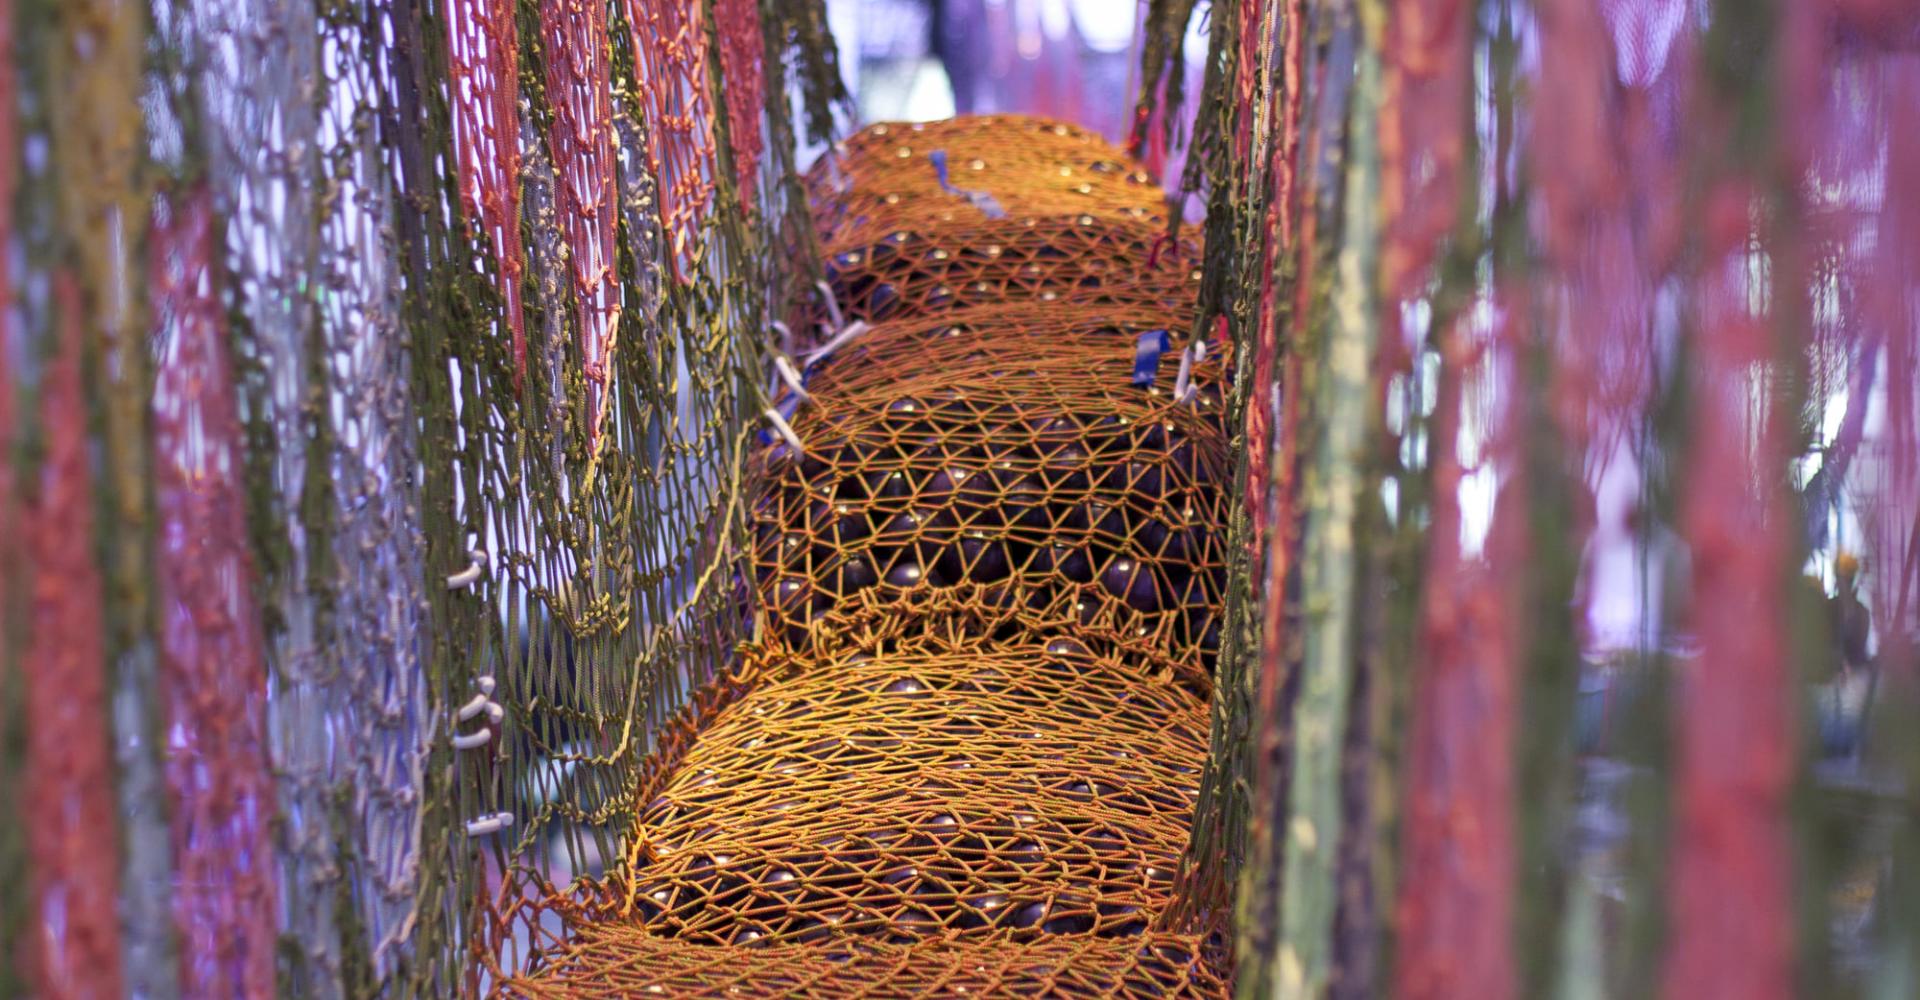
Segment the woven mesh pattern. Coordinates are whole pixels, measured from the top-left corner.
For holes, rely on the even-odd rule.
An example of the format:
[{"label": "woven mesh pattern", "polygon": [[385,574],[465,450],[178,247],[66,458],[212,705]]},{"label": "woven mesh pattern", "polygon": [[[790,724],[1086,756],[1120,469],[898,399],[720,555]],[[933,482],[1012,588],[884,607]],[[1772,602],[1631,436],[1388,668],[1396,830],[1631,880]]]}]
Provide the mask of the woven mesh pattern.
[{"label": "woven mesh pattern", "polygon": [[[1197,954],[1191,938],[1163,933],[1120,939],[1045,937],[1029,942],[996,943],[987,947],[941,942],[907,946],[860,940],[822,962],[822,950],[810,945],[786,945],[747,950],[688,948],[673,941],[625,934],[607,925],[589,925],[578,931],[577,950],[560,959],[553,978],[514,984],[513,994],[535,1000],[590,996],[761,997],[854,995],[878,999],[930,996],[1167,997],[1186,995],[1226,995],[1226,982]],[[620,955],[618,964],[603,963],[609,953]],[[596,984],[583,990],[583,979]]]},{"label": "woven mesh pattern", "polygon": [[1179,682],[1180,666],[1134,634],[1046,619],[1019,608],[996,607],[987,587],[919,588],[901,599],[865,592],[821,622],[809,649],[764,646],[668,727],[640,785],[646,804],[623,872],[556,906],[578,934],[549,954],[547,968],[506,990],[523,996],[625,996],[656,988],[670,995],[719,995],[734,986],[767,995],[844,995],[885,982],[880,995],[922,995],[935,987],[1087,996],[1221,993],[1216,943],[1151,930],[1168,903],[1205,753],[1206,701]]},{"label": "woven mesh pattern", "polygon": [[[1065,124],[1017,116],[994,116],[920,125],[875,124],[844,143],[840,155],[811,171],[809,183],[821,224],[828,282],[847,319],[899,319],[973,306],[1028,302],[1142,306],[1191,311],[1199,277],[1199,249],[1191,243],[1167,240],[1160,214],[1166,198],[1136,165],[1097,137]],[[944,185],[936,159],[944,158],[947,169]]]},{"label": "woven mesh pattern", "polygon": [[[986,214],[961,192],[982,192],[1011,218],[1065,217],[1090,214],[1104,222],[1163,222],[1165,196],[1148,174],[1096,134],[1069,124],[1029,118],[989,116],[910,125],[875,124],[841,142],[837,157],[820,159],[809,172],[808,187],[819,209],[815,216],[825,243],[872,242],[904,227],[980,220]],[[948,185],[944,188],[928,153],[942,152],[947,162]]]},{"label": "woven mesh pattern", "polygon": [[524,372],[526,365],[524,318],[520,305],[524,252],[521,239],[518,175],[520,162],[517,52],[511,0],[458,0],[447,7],[448,50],[454,76],[466,85],[450,89],[452,128],[460,190],[467,216],[486,232],[496,266],[496,279],[504,316],[510,327],[516,374]]},{"label": "woven mesh pattern", "polygon": [[546,135],[556,169],[555,208],[571,251],[569,263],[576,309],[581,317],[579,337],[583,370],[588,382],[587,422],[591,434],[598,434],[599,414],[608,377],[606,357],[620,312],[616,252],[616,182],[607,11],[605,4],[568,2],[541,6],[542,37],[546,44],[546,92],[555,124]]},{"label": "woven mesh pattern", "polygon": [[775,454],[768,487],[755,508],[757,566],[767,616],[796,639],[809,621],[872,586],[884,593],[967,582],[988,585],[988,598],[1019,603],[1049,622],[1094,625],[1145,637],[1178,660],[1186,683],[1204,689],[1224,568],[1215,526],[1224,518],[1218,500],[1227,462],[1218,419],[1218,363],[1200,365],[1196,400],[1175,405],[1168,384],[1143,390],[1130,384],[1135,333],[1169,326],[1172,314],[1138,309],[1076,310],[1057,305],[1023,305],[958,311],[941,319],[883,324],[814,377],[817,404],[801,411],[794,425],[809,449],[798,464]]},{"label": "woven mesh pattern", "polygon": [[[1052,123],[1002,117],[931,125],[921,134],[998,164],[996,197],[1052,215],[934,220],[858,251],[839,241],[828,248],[840,315],[880,320],[808,367],[809,399],[792,420],[801,451],[776,439],[758,452],[750,512],[760,640],[658,735],[634,790],[637,812],[622,862],[606,878],[501,909],[538,936],[531,969],[497,985],[508,996],[918,995],[945,990],[1083,996],[1223,995],[1225,958],[1217,937],[1163,932],[1206,754],[1207,697],[1225,569],[1221,352],[1193,367],[1177,401],[1172,353],[1150,387],[1133,383],[1139,335],[1190,324],[1194,284],[1179,247],[1155,261],[1150,223],[1095,217],[1054,193],[1063,159],[1087,156],[1090,139]],[[869,205],[896,180],[932,203],[920,177],[876,166],[898,156],[873,141],[897,126],[876,126],[842,156],[852,202]],[[1119,192],[1134,168],[1099,146]],[[1137,206],[1158,203],[1152,189],[1132,194]],[[942,294],[964,278],[969,295]]]},{"label": "woven mesh pattern", "polygon": [[[1018,611],[967,609],[950,594],[930,591],[903,603],[861,600],[832,621],[835,637],[801,655],[775,649],[748,662],[716,704],[686,716],[661,755],[674,765],[652,771],[627,893],[609,899],[658,934],[706,944],[812,942],[852,933],[906,944],[942,929],[1029,938],[1042,933],[1089,932],[1108,937],[1138,935],[1165,899],[1204,749],[1204,702],[1166,680],[1167,664],[1106,630],[1056,627]],[[1114,749],[1084,754],[1081,748],[1111,743]]]}]

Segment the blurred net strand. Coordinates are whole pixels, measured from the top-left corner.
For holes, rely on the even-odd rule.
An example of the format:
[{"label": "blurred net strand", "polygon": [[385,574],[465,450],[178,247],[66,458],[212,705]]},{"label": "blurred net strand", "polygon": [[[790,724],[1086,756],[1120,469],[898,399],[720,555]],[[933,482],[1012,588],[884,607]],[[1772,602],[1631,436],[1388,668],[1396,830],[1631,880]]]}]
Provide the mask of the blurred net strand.
[{"label": "blurred net strand", "polygon": [[[1796,382],[1796,368],[1828,356],[1856,366],[1863,353],[1817,354],[1823,339],[1849,327],[1798,300],[1833,273],[1874,274],[1894,302],[1911,295],[1911,266],[1841,233],[1877,217],[1872,177],[1896,145],[1874,88],[1900,78],[1861,69],[1884,59],[1879,41],[1913,27],[1909,17],[1868,5],[1802,5],[1780,16],[1726,4],[1711,12],[1708,26],[1637,24],[1647,11],[1572,2],[1504,6],[1441,3],[1398,6],[1386,23],[1382,225],[1353,237],[1302,217],[1298,260],[1262,264],[1238,294],[1251,298],[1270,274],[1302,292],[1290,312],[1304,337],[1281,341],[1285,418],[1276,424],[1271,486],[1249,475],[1251,509],[1279,511],[1253,539],[1270,567],[1257,682],[1240,714],[1216,712],[1215,751],[1269,740],[1256,759],[1253,802],[1210,813],[1205,786],[1195,837],[1251,838],[1239,920],[1243,978],[1280,983],[1301,942],[1291,926],[1274,935],[1281,878],[1270,851],[1302,817],[1284,790],[1299,727],[1328,720],[1294,695],[1300,643],[1312,644],[1311,569],[1293,562],[1315,532],[1293,512],[1311,493],[1288,457],[1324,415],[1311,399],[1326,346],[1310,333],[1332,319],[1312,268],[1381,245],[1385,341],[1376,377],[1388,403],[1379,482],[1393,489],[1389,520],[1358,550],[1387,571],[1423,579],[1425,593],[1384,602],[1385,642],[1350,668],[1373,690],[1338,711],[1371,720],[1413,718],[1411,746],[1387,736],[1349,749],[1347,816],[1408,837],[1400,860],[1341,868],[1341,917],[1321,940],[1346,960],[1337,988],[1366,990],[1369,935],[1395,935],[1394,988],[1411,997],[1538,995],[1609,944],[1562,937],[1588,890],[1570,863],[1574,673],[1588,596],[1574,588],[1593,513],[1586,497],[1623,441],[1654,441],[1673,382],[1700,374],[1738,421],[1683,435],[1724,462],[1686,472],[1685,520],[1703,552],[1725,536],[1704,512],[1749,511],[1758,538],[1793,524],[1787,497],[1756,498],[1788,479],[1781,458],[1727,444],[1791,426],[1796,396],[1815,409],[1848,379]],[[1734,823],[1754,845],[1818,828],[1797,782],[1776,769],[1803,738],[1776,700],[1793,700],[1799,680],[1783,670],[1739,697],[1691,694],[1677,735],[1714,755],[1712,786],[1675,787],[1696,823]],[[1716,891],[1687,890],[1699,901],[1753,892],[1752,918],[1734,928],[1699,911],[1690,919],[1699,973],[1647,974],[1663,957],[1630,940],[1615,953],[1627,996],[1661,987],[1678,996],[1739,981],[1744,992],[1785,988],[1786,967],[1741,961],[1822,923],[1804,895],[1760,892],[1810,862],[1789,852],[1716,853],[1681,846]],[[1315,81],[1346,79],[1340,64],[1321,77],[1313,61],[1339,57],[1354,28],[1317,3],[1298,5],[1323,45],[1287,89],[1307,96],[1302,185],[1314,185],[1331,141]],[[1681,202],[1689,178],[1710,177],[1767,100],[1784,109],[1780,139],[1733,170],[1758,179],[1719,187],[1720,202]],[[1886,391],[1909,400],[1886,424],[1894,465],[1912,465],[1911,361]],[[1915,585],[1888,561],[1881,636],[1904,664],[1898,592]],[[1743,237],[1719,265],[1689,264],[1689,224]],[[1785,90],[1755,85],[1704,98],[1696,61],[1722,76],[1775,71]],[[1848,142],[1786,134],[1828,114],[1859,129]],[[1694,566],[1695,602],[1730,590],[1724,567]],[[1760,556],[1750,572],[1785,583],[1801,553]],[[1628,903],[1639,935],[1664,901],[1651,886]],[[1389,789],[1406,811],[1369,820],[1367,785]],[[1702,341],[1732,336],[1742,362],[1700,360]],[[1517,859],[1521,876],[1506,882],[1451,877]],[[1805,944],[1801,982],[1834,974],[1818,945]],[[1676,376],[1670,346],[1684,337],[1705,371]],[[1721,798],[1732,779],[1773,790],[1736,808]],[[1474,757],[1490,733],[1510,732],[1517,756]],[[1709,736],[1739,717],[1764,748]],[[1231,623],[1220,682],[1223,698],[1235,688]],[[1461,487],[1486,482],[1491,518]],[[1643,477],[1663,474],[1645,450],[1633,456]],[[1429,510],[1434,519],[1411,537],[1401,525]],[[1338,186],[1319,195],[1322,211],[1349,196]],[[1429,465],[1417,457],[1430,436],[1442,450]],[[1751,659],[1729,652],[1722,633],[1722,670]],[[1776,590],[1767,603],[1781,609],[1800,599]],[[1886,327],[1911,337],[1910,315]],[[1728,51],[1761,57],[1729,67]],[[1204,150],[1205,94],[1195,144]],[[1680,615],[1669,630],[1708,622]],[[1877,522],[1864,495],[1853,510]],[[1232,176],[1260,171],[1258,155]],[[1885,483],[1888,501],[1911,488]]]},{"label": "blurred net strand", "polygon": [[20,793],[28,817],[25,858],[35,914],[60,914],[62,934],[34,934],[25,972],[31,989],[51,996],[68,989],[117,996],[125,980],[116,907],[118,893],[116,856],[108,847],[116,830],[110,738],[101,708],[107,697],[103,578],[92,556],[92,484],[87,459],[81,294],[77,279],[62,270],[52,275],[59,345],[41,374],[43,448],[35,504],[27,511],[26,553],[31,572],[31,618],[23,649],[24,717],[28,723]]},{"label": "blurred net strand", "polygon": [[266,822],[273,793],[265,740],[266,676],[253,597],[256,585],[244,530],[243,476],[240,429],[226,350],[226,327],[212,273],[214,253],[210,197],[201,189],[180,192],[152,230],[154,309],[157,321],[154,439],[161,627],[162,695],[167,703],[168,765],[177,923],[181,931],[183,989],[192,996],[217,993],[228,983],[244,995],[268,995],[274,988],[276,904],[271,845]]}]

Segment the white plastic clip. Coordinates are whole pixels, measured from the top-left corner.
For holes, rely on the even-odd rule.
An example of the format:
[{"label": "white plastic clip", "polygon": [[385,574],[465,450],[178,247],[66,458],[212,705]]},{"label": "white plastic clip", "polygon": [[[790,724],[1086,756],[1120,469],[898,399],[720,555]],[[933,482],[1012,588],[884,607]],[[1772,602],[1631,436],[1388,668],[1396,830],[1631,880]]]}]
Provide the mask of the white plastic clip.
[{"label": "white plastic clip", "polygon": [[1173,392],[1174,402],[1185,402],[1196,390],[1191,379],[1193,367],[1205,359],[1206,349],[1205,340],[1197,340],[1181,353],[1181,360]]},{"label": "white plastic clip", "polygon": [[805,450],[792,428],[775,408],[767,408],[762,412],[776,432],[794,452],[798,456],[805,456]]},{"label": "white plastic clip", "polygon": [[780,334],[780,344],[782,352],[789,353],[793,351],[795,337],[790,327],[781,320],[773,320],[770,324],[773,330]]},{"label": "white plastic clip", "polygon": [[471,733],[465,734],[456,734],[451,740],[454,750],[466,750],[478,748],[486,745],[492,740],[492,728],[482,728]]},{"label": "white plastic clip", "polygon": [[842,329],[821,346],[810,353],[807,359],[810,365],[830,355],[846,343],[863,334],[871,328],[865,320],[857,320]]},{"label": "white plastic clip", "polygon": [[[491,675],[481,675],[474,680],[479,692],[456,711],[456,723],[468,721],[485,713],[489,724],[496,725],[504,720],[504,708],[490,697],[495,689],[495,681]],[[491,728],[484,728],[468,734],[455,734],[452,740],[454,748],[463,750],[485,746],[491,739]]]},{"label": "white plastic clip", "polygon": [[488,556],[485,551],[478,549],[469,550],[470,564],[465,570],[447,577],[446,582],[448,590],[458,590],[471,586],[480,579],[488,562]]},{"label": "white plastic clip", "polygon": [[504,719],[504,708],[484,694],[476,695],[459,709],[455,721],[464,722],[484,713],[490,722],[496,724]]},{"label": "white plastic clip", "polygon": [[466,823],[466,832],[471,837],[479,837],[495,833],[514,825],[515,816],[510,812],[501,812],[480,817]]},{"label": "white plastic clip", "polygon": [[828,312],[832,327],[836,330],[843,330],[846,325],[845,319],[830,285],[825,280],[815,281],[815,286],[821,293],[824,305]]},{"label": "white plastic clip", "polygon": [[811,397],[803,384],[799,373],[790,360],[783,354],[776,354],[774,360],[774,366],[781,380],[795,396],[804,402],[811,402]]}]

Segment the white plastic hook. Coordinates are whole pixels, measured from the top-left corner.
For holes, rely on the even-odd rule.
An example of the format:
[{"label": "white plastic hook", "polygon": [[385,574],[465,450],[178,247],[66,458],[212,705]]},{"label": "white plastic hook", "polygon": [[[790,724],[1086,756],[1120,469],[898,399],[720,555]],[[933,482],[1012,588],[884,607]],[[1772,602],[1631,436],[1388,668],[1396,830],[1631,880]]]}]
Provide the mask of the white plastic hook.
[{"label": "white plastic hook", "polygon": [[782,352],[791,353],[794,347],[794,335],[790,327],[781,320],[773,320],[770,324],[773,330],[780,334],[780,344]]},{"label": "white plastic hook", "polygon": [[807,360],[811,364],[829,356],[846,343],[863,334],[871,328],[865,320],[857,320],[842,329],[821,346],[809,354]]},{"label": "white plastic hook", "polygon": [[515,818],[512,812],[500,812],[477,818],[466,823],[465,830],[470,837],[478,837],[493,834],[513,825]]},{"label": "white plastic hook", "polygon": [[[495,683],[492,675],[481,675],[475,679],[475,685],[480,691],[456,711],[456,723],[468,721],[484,713],[491,724],[498,724],[504,720],[504,708],[490,697],[495,689]],[[484,745],[490,737],[486,729],[477,733],[464,736],[456,735],[454,741],[455,747],[463,749]]]},{"label": "white plastic hook", "polygon": [[1204,340],[1196,340],[1186,349],[1182,351],[1180,364],[1173,392],[1174,402],[1184,402],[1196,391],[1191,379],[1193,367],[1205,358],[1206,348]]},{"label": "white plastic hook", "polygon": [[457,711],[456,721],[464,722],[484,713],[490,722],[497,724],[504,719],[504,708],[485,694],[477,694]]},{"label": "white plastic hook", "polygon": [[492,740],[492,728],[482,728],[471,733],[454,735],[451,742],[454,749],[459,750],[475,749],[486,745]]},{"label": "white plastic hook", "polygon": [[776,354],[774,360],[774,366],[781,379],[795,396],[804,402],[811,402],[811,396],[805,388],[798,371],[785,354]]},{"label": "white plastic hook", "polygon": [[463,722],[469,720],[487,710],[488,706],[493,703],[486,693],[479,693],[461,707],[456,714],[456,721]]},{"label": "white plastic hook", "polygon": [[762,411],[775,431],[798,456],[804,456],[805,451],[799,439],[789,424],[776,409],[768,408]]},{"label": "white plastic hook", "polygon": [[824,280],[814,282],[816,288],[820,291],[832,325],[835,330],[843,330],[846,325],[845,319],[830,285]]},{"label": "white plastic hook", "polygon": [[469,550],[470,564],[465,570],[447,577],[446,583],[448,590],[458,590],[471,586],[480,579],[488,562],[488,556],[485,551],[478,549]]}]

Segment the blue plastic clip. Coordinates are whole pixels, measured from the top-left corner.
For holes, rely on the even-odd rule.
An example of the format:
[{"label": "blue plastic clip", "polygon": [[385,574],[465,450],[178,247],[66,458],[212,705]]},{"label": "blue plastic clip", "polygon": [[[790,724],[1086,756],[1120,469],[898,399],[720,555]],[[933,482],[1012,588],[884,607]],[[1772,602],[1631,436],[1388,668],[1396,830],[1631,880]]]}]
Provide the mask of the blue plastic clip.
[{"label": "blue plastic clip", "polygon": [[1137,339],[1133,373],[1134,387],[1147,388],[1154,384],[1161,355],[1172,347],[1168,331],[1164,329],[1144,331]]},{"label": "blue plastic clip", "polygon": [[958,188],[950,182],[949,166],[946,153],[943,149],[931,151],[928,156],[933,165],[938,183],[945,193],[963,197],[990,219],[1004,218],[1006,214],[1004,209],[993,196],[985,192]]},{"label": "blue plastic clip", "polygon": [[927,155],[934,168],[938,182],[943,191],[949,194],[961,194],[962,192],[950,183],[949,167],[947,156],[944,150],[934,150]]}]

